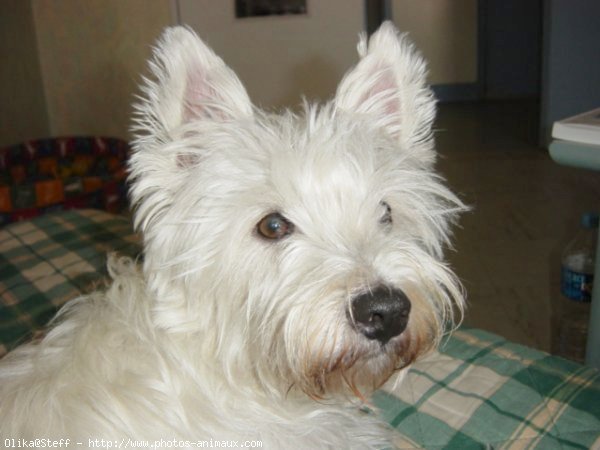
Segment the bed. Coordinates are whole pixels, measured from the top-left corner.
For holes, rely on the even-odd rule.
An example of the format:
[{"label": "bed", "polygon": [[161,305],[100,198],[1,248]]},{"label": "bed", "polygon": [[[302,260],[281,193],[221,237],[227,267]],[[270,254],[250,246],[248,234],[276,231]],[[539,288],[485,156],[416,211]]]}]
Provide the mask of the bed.
[{"label": "bed", "polygon": [[[376,392],[369,407],[371,414],[378,414],[397,431],[395,444],[399,448],[454,449],[504,448],[575,449],[600,448],[600,371],[512,343],[498,336],[477,329],[461,328],[446,339],[440,349],[414,365],[399,389],[389,383]],[[55,212],[0,228],[0,356],[37,333],[65,301],[102,285],[106,278],[105,262],[107,253],[112,251],[136,257],[139,253],[139,238],[132,232],[129,218],[97,210],[86,209]]]}]

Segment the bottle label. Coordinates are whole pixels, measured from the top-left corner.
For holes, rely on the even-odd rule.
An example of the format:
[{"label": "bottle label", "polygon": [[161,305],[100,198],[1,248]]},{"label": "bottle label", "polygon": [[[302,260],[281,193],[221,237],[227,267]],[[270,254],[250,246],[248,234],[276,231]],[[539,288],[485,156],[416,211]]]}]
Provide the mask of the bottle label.
[{"label": "bottle label", "polygon": [[561,282],[561,290],[563,295],[572,300],[583,302],[590,302],[591,298],[593,282],[593,274],[582,273],[571,270],[564,266],[562,267]]}]

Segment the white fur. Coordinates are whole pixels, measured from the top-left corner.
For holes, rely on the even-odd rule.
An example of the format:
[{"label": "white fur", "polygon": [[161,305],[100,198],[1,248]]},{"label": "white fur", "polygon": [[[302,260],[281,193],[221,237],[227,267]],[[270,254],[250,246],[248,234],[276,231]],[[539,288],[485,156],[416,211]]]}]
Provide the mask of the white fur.
[{"label": "white fur", "polygon": [[[425,63],[403,36],[387,22],[368,41],[363,36],[359,43],[360,63],[343,78],[334,100],[322,106],[306,104],[302,114],[269,115],[254,108],[236,75],[188,29],[174,28],[164,32],[151,63],[153,79],[146,81],[136,120],[137,137],[131,162],[132,201],[136,208],[135,225],[145,240],[143,269],[127,259],[112,258],[108,265],[114,280],[109,290],[73,301],[62,309],[43,341],[18,348],[0,362],[0,438],[57,437],[87,443],[90,438],[118,439],[261,440],[265,448],[382,448],[389,434],[375,418],[359,411],[359,406],[381,383],[437,344],[456,307],[462,313],[463,302],[458,283],[441,259],[451,224],[463,206],[432,171],[434,100],[425,83]],[[403,290],[413,303],[407,330],[382,346],[357,332],[347,314],[352,296],[381,283]],[[280,212],[296,226],[293,235],[271,242],[257,235],[256,224],[270,212]],[[393,223],[382,223],[384,201],[391,207]]]}]

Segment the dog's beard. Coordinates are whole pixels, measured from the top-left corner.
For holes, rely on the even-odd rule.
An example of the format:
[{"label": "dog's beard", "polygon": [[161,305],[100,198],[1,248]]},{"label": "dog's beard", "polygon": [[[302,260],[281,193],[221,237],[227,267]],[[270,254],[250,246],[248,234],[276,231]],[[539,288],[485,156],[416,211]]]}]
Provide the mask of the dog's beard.
[{"label": "dog's beard", "polygon": [[352,395],[363,401],[373,391],[378,388],[397,371],[402,369],[414,361],[419,353],[418,342],[416,345],[410,333],[406,332],[383,345],[359,336],[357,342],[333,348],[323,345],[298,363],[300,371],[294,374],[294,379],[300,389],[309,396],[316,399]]},{"label": "dog's beard", "polygon": [[[397,372],[405,368],[437,345],[443,330],[440,314],[429,306],[426,298],[419,298],[425,293],[415,290],[407,289],[412,297],[413,308],[406,330],[384,343],[366,337],[354,327],[335,295],[323,301],[324,307],[318,308],[319,301],[309,306],[300,304],[277,317],[277,308],[271,317],[263,316],[263,322],[272,321],[268,326],[250,327],[262,331],[262,335],[254,336],[251,340],[257,343],[257,351],[263,361],[260,376],[263,383],[269,384],[270,380],[278,385],[277,390],[287,394],[297,389],[315,400],[343,398],[356,398],[363,401]],[[326,304],[338,304],[337,308]],[[440,288],[440,295],[445,292]]]}]

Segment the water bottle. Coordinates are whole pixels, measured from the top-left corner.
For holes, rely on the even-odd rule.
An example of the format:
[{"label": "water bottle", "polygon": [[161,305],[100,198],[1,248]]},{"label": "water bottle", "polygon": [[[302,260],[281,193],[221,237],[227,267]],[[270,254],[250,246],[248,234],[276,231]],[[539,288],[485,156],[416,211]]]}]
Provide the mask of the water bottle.
[{"label": "water bottle", "polygon": [[579,362],[584,362],[592,292],[599,218],[597,213],[584,213],[581,220],[581,228],[573,240],[569,242],[562,256],[561,279],[561,287],[562,299],[558,345],[558,355]]}]

